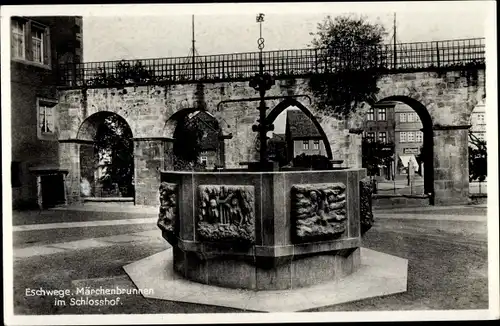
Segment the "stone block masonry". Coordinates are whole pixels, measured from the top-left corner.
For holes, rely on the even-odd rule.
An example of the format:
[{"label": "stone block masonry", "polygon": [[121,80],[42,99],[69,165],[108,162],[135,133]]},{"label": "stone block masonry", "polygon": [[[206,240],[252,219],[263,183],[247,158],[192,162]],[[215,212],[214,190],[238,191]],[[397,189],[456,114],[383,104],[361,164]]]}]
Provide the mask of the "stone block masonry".
[{"label": "stone block masonry", "polygon": [[[218,120],[224,135],[232,134],[232,139],[225,140],[225,168],[241,168],[240,163],[259,159],[256,143],[257,134],[251,130],[258,118],[257,102],[241,102],[218,105],[221,101],[257,97],[257,92],[249,86],[247,81],[232,82],[216,82],[200,84],[141,86],[136,87],[65,90],[59,92],[59,141],[68,143],[82,139],[83,133],[78,134],[82,123],[96,113],[105,111],[119,114],[129,125],[134,136],[136,204],[158,205],[159,170],[171,166],[172,141],[177,121],[174,114],[182,110],[202,106]],[[431,118],[433,126],[469,126],[470,115],[474,107],[485,95],[484,70],[477,70],[477,79],[460,72],[416,72],[387,75],[378,81],[379,91],[374,100],[376,102],[392,98],[402,98],[425,107]],[[361,126],[363,114],[370,106],[365,104],[347,121],[342,121],[317,110],[316,100],[309,89],[307,78],[297,78],[293,80],[278,80],[266,96],[310,95],[311,103],[302,97],[297,99],[318,121],[324,131],[335,160],[342,160],[345,167],[361,167],[361,134],[348,132]],[[434,170],[438,171],[435,180],[436,196],[446,196],[435,202],[444,203],[459,193],[461,199],[468,190],[468,167],[462,163],[467,147],[466,131],[461,132],[456,144],[449,148],[459,155],[450,161],[450,152],[443,151],[444,134],[454,131],[434,131]],[[80,177],[78,155],[60,151],[60,164],[79,171],[70,171],[70,182],[77,184]],[[282,100],[268,100],[269,113]],[[150,146],[155,146],[160,150],[153,153],[149,152]],[[70,189],[72,194],[78,198],[78,191]],[[445,195],[441,190],[446,189],[452,191]],[[454,178],[445,176],[444,170]],[[73,155],[75,159],[69,159],[67,155]]]}]

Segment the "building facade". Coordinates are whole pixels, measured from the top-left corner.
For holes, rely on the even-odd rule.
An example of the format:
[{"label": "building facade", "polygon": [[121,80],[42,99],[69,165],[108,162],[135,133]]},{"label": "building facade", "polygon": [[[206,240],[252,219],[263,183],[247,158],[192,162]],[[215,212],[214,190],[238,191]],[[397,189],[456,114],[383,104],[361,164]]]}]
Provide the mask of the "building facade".
[{"label": "building facade", "polygon": [[471,116],[471,126],[470,133],[478,139],[482,141],[487,141],[486,134],[486,107],[483,100],[473,109]]},{"label": "building facade", "polygon": [[363,127],[364,133],[364,137],[370,141],[386,143],[393,143],[394,141],[395,124],[394,115],[394,109],[395,103],[390,102],[386,103],[382,103],[372,106],[368,111],[365,118]]},{"label": "building facade", "polygon": [[395,154],[397,158],[397,162],[396,175],[406,174],[407,169],[410,161],[414,163],[416,162],[416,158],[420,153],[420,151],[423,146],[423,130],[422,132],[423,125],[418,115],[410,106],[401,103],[396,105],[394,110],[395,116]]},{"label": "building facade", "polygon": [[289,162],[295,157],[302,154],[311,155],[321,155],[326,156],[326,149],[320,133],[310,119],[300,110],[289,110],[287,113],[285,130],[285,134],[287,153],[287,158]]},{"label": "building facade", "polygon": [[[379,142],[385,144],[394,144],[395,138],[395,131],[394,108],[397,103],[391,102],[383,102],[370,107],[363,122],[363,138],[370,142]],[[387,179],[391,179],[393,172],[393,165],[379,166],[379,174]]]},{"label": "building facade", "polygon": [[58,102],[57,90],[58,78],[58,65],[68,63],[78,63],[83,61],[82,32],[82,17],[11,17],[11,100],[12,160],[11,164],[13,207],[18,208],[37,205],[48,207],[65,202],[64,178],[65,172],[59,168],[59,135],[58,112],[54,109]]}]

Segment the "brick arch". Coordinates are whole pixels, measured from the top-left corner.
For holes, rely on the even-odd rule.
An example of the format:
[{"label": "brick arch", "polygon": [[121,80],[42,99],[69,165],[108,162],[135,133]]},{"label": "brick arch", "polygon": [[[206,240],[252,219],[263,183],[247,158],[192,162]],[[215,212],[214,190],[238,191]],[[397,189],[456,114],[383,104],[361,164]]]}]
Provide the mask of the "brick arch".
[{"label": "brick arch", "polygon": [[170,139],[174,139],[174,134],[177,126],[179,122],[183,120],[186,116],[190,114],[201,110],[198,108],[184,108],[186,109],[181,109],[170,116],[165,123],[162,132],[162,137]]},{"label": "brick arch", "polygon": [[99,126],[107,117],[112,116],[116,116],[125,123],[133,134],[133,131],[129,122],[122,116],[114,112],[108,111],[99,111],[92,114],[88,117],[81,123],[79,127],[76,135],[76,139],[81,140],[90,141],[94,141]]},{"label": "brick arch", "polygon": [[480,105],[485,105],[486,103],[486,95],[484,94],[483,93],[480,99],[476,98],[472,98],[468,104],[467,108],[466,117],[466,124],[472,125],[472,114],[476,108]]},{"label": "brick arch", "polygon": [[285,110],[289,107],[294,106],[300,109],[313,123],[317,129],[321,136],[327,153],[327,157],[332,160],[333,156],[331,148],[330,143],[323,129],[318,121],[312,113],[303,104],[292,98],[288,98],[276,105],[269,113],[266,118],[266,123],[270,124],[274,122],[277,117]]},{"label": "brick arch", "polygon": [[424,192],[428,194],[434,194],[434,144],[433,121],[431,116],[425,105],[416,99],[406,96],[391,95],[385,98],[382,98],[374,104],[386,102],[398,102],[403,103],[411,107],[417,114],[422,122],[423,140],[423,148],[424,158],[423,160],[425,169],[424,172]]},{"label": "brick arch", "polygon": [[[162,130],[161,137],[173,140],[175,131],[178,124],[181,121],[188,115],[195,112],[199,111],[203,111],[205,109],[195,108],[185,108],[181,109],[170,116],[165,123]],[[207,110],[205,110],[207,112],[217,121],[218,125],[222,132],[224,132],[223,124],[221,123],[221,119],[212,113]],[[227,125],[227,121],[225,124]]]},{"label": "brick arch", "polygon": [[412,107],[417,113],[421,119],[426,115],[434,122],[437,118],[435,113],[437,106],[435,99],[429,96],[425,96],[414,87],[388,87],[390,88],[383,87],[373,98],[366,101],[371,105],[378,103],[389,98],[399,98],[399,101],[404,103]]},{"label": "brick arch", "polygon": [[[72,172],[77,174],[77,180],[87,180],[91,186],[91,191],[90,196],[99,197],[99,180],[95,177],[95,173],[98,168],[95,162],[99,160],[99,155],[95,147],[95,140],[99,127],[103,124],[105,119],[112,116],[116,117],[119,120],[127,127],[133,140],[133,132],[127,120],[122,116],[114,112],[106,111],[99,111],[88,116],[80,125],[75,138],[79,141],[78,150],[78,155],[76,159],[79,167]],[[133,181],[135,171],[135,162],[132,162],[133,173],[130,175]],[[129,148],[129,149],[134,157],[135,155],[133,147]],[[135,190],[132,190],[132,194],[135,194]]]}]

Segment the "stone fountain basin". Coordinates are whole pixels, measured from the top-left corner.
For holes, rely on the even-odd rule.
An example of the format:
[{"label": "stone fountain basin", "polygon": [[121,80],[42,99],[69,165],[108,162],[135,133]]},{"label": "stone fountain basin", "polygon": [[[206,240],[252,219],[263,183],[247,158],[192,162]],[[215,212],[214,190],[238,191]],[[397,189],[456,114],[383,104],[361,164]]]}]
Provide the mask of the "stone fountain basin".
[{"label": "stone fountain basin", "polygon": [[[360,265],[361,230],[360,215],[360,182],[366,175],[366,169],[345,169],[322,171],[277,171],[265,172],[233,171],[211,172],[161,171],[160,201],[160,216],[158,223],[164,237],[173,247],[174,271],[188,279],[200,283],[225,287],[258,290],[282,290],[308,286],[342,278],[356,271]],[[238,209],[230,210],[232,198],[237,198],[233,203]],[[209,213],[211,202],[216,208]]]}]

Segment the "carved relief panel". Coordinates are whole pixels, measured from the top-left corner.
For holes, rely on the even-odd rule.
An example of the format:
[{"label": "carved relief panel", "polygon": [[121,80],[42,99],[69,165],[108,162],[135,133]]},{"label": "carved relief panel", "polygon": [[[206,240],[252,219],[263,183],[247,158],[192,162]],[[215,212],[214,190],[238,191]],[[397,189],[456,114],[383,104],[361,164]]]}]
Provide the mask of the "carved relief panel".
[{"label": "carved relief panel", "polygon": [[160,201],[159,218],[157,224],[161,230],[169,233],[174,234],[176,217],[177,217],[177,185],[172,183],[162,182],[159,189],[160,197]]},{"label": "carved relief panel", "polygon": [[197,235],[201,240],[213,242],[231,242],[251,245],[255,242],[255,217],[254,208],[255,202],[253,186],[228,185],[201,185],[199,188],[199,211],[197,223]]},{"label": "carved relief panel", "polygon": [[347,223],[345,184],[341,183],[324,183],[320,184],[305,184],[292,186],[291,199],[292,208],[291,213],[291,217],[295,227],[293,236],[296,242],[327,240],[341,236],[346,231]]},{"label": "carved relief panel", "polygon": [[360,215],[361,233],[363,234],[367,232],[373,225],[374,221],[372,210],[372,199],[373,189],[371,180],[368,177],[360,181]]}]

